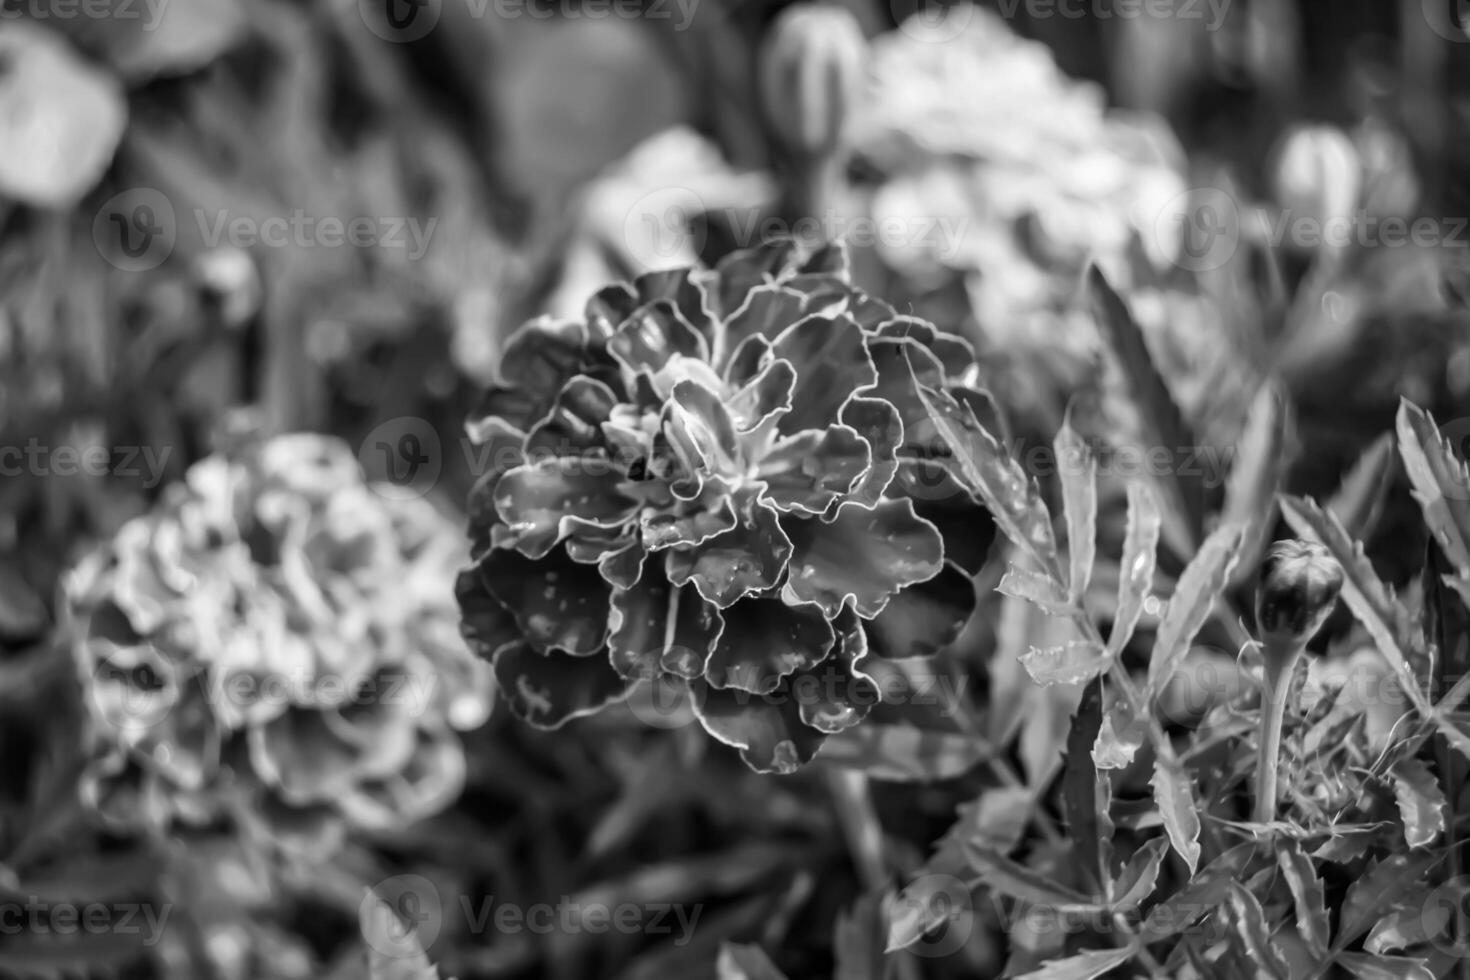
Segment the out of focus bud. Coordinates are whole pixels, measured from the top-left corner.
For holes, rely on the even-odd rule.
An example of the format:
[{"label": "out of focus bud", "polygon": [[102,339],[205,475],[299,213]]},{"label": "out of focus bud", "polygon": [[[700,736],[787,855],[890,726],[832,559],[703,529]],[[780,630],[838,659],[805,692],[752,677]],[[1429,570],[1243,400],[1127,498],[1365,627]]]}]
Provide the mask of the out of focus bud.
[{"label": "out of focus bud", "polygon": [[1299,649],[1319,630],[1334,607],[1343,582],[1343,570],[1323,546],[1296,539],[1285,539],[1274,543],[1263,562],[1256,598],[1256,619],[1266,649]]},{"label": "out of focus bud", "polygon": [[856,104],[863,90],[868,51],[865,37],[854,15],[842,7],[799,3],[782,11],[768,34],[759,58],[760,90],[764,111],[777,135],[790,150],[809,157],[829,156],[839,149]]},{"label": "out of focus bud", "polygon": [[263,294],[259,273],[249,254],[239,248],[223,247],[210,250],[199,256],[194,263],[194,273],[197,283],[208,300],[215,304],[223,325],[230,328],[238,327],[255,315],[259,308]]},{"label": "out of focus bud", "polygon": [[1365,176],[1364,208],[1374,217],[1406,217],[1412,215],[1419,202],[1420,190],[1412,153],[1404,137],[1387,124],[1376,120],[1368,120],[1355,130],[1354,138]]},{"label": "out of focus bud", "polygon": [[1273,179],[1276,200],[1292,219],[1311,218],[1325,226],[1329,222],[1348,218],[1358,204],[1363,186],[1361,161],[1352,140],[1338,128],[1326,125],[1300,126],[1285,136],[1278,144]]}]

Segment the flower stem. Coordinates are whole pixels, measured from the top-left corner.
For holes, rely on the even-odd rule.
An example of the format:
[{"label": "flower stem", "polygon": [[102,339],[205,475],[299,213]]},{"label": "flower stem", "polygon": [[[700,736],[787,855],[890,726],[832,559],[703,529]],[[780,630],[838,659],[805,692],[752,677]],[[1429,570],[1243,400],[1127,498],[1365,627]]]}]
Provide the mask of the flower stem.
[{"label": "flower stem", "polygon": [[1264,664],[1262,682],[1260,731],[1258,746],[1254,822],[1269,823],[1275,816],[1277,797],[1280,746],[1286,705],[1294,668],[1305,647],[1305,643],[1274,643],[1268,640],[1264,650]]}]

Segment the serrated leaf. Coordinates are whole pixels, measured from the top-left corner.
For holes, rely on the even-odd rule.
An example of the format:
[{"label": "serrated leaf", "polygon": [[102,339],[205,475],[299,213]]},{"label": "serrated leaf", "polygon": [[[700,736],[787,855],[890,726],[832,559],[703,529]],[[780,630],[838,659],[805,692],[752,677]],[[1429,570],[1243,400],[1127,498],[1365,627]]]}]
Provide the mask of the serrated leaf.
[{"label": "serrated leaf", "polygon": [[1401,957],[1388,957],[1362,953],[1340,953],[1335,961],[1361,980],[1434,980],[1435,975],[1423,960]]},{"label": "serrated leaf", "polygon": [[1031,556],[1044,573],[1060,581],[1062,576],[1050,514],[1036,484],[995,438],[977,419],[969,406],[944,393],[924,387],[915,377],[914,384],[929,419],[953,456],[966,489],[985,503],[997,525],[1017,547]]},{"label": "serrated leaf", "polygon": [[1281,500],[1283,517],[1299,536],[1324,545],[1344,571],[1344,579],[1341,596],[1355,617],[1364,627],[1398,678],[1399,684],[1421,715],[1434,721],[1438,729],[1457,750],[1470,758],[1470,738],[1429,704],[1409,663],[1409,652],[1417,652],[1419,638],[1415,637],[1394,595],[1377,576],[1359,543],[1352,541],[1333,515],[1326,513],[1310,498],[1284,496]]},{"label": "serrated leaf", "polygon": [[1182,932],[1200,918],[1227,898],[1231,884],[1241,878],[1256,852],[1256,844],[1248,842],[1239,845],[1223,853],[1193,877],[1187,885],[1171,897],[1152,908],[1143,923],[1142,930],[1149,942]]},{"label": "serrated leaf", "polygon": [[[1404,950],[1441,937],[1439,926],[1449,926],[1449,914],[1445,914],[1441,920],[1437,910],[1431,910],[1426,904],[1413,903],[1389,914],[1374,924],[1363,944],[1365,951],[1375,955],[1384,955],[1399,950]],[[1437,896],[1441,889],[1436,889],[1430,896]]]},{"label": "serrated leaf", "polygon": [[1044,649],[1033,647],[1021,657],[1022,663],[1033,680],[1042,685],[1086,683],[1099,676],[1107,669],[1109,661],[1104,650],[1089,641],[1072,641],[1062,645]]},{"label": "serrated leaf", "polygon": [[1360,457],[1344,478],[1325,508],[1335,516],[1353,540],[1367,540],[1376,525],[1394,475],[1394,436],[1384,432]]},{"label": "serrated leaf", "polygon": [[1117,657],[1131,638],[1152,588],[1157,559],[1156,551],[1160,533],[1161,520],[1156,499],[1146,484],[1135,481],[1129,483],[1127,489],[1128,506],[1126,535],[1119,571],[1118,609],[1113,622],[1107,648],[1110,656]]},{"label": "serrated leaf", "polygon": [[1434,420],[1427,412],[1405,399],[1401,402],[1396,421],[1399,452],[1427,524],[1447,555],[1463,575],[1470,574],[1470,472],[1443,438]]},{"label": "serrated leaf", "polygon": [[1289,980],[1289,969],[1278,947],[1271,941],[1270,930],[1259,902],[1251,892],[1237,882],[1230,882],[1229,898],[1237,936],[1259,971],[1276,980]]},{"label": "serrated leaf", "polygon": [[1287,450],[1291,421],[1289,407],[1274,383],[1266,382],[1256,395],[1235,450],[1234,461],[1226,483],[1224,504],[1220,519],[1222,525],[1236,524],[1245,529],[1240,552],[1242,560],[1237,563],[1231,584],[1238,584],[1253,571],[1267,533],[1273,522],[1276,494],[1280,489],[1289,461]]},{"label": "serrated leaf", "polygon": [[1200,820],[1196,802],[1192,790],[1192,779],[1176,757],[1161,753],[1156,760],[1151,781],[1155,802],[1161,814],[1165,830],[1174,849],[1184,860],[1192,876],[1197,867],[1200,856]]},{"label": "serrated leaf", "polygon": [[1064,587],[1047,576],[1027,569],[1012,566],[1003,577],[996,590],[1003,594],[1030,602],[1049,615],[1069,616],[1073,613],[1074,607]]},{"label": "serrated leaf", "polygon": [[1092,762],[1091,753],[1100,729],[1102,717],[1102,681],[1098,677],[1086,687],[1070,727],[1066,744],[1061,781],[1062,806],[1069,840],[1080,864],[1095,883],[1102,868],[1100,845],[1111,839],[1113,830],[1110,822],[1104,830],[1105,809],[1100,805],[1098,790],[1100,781],[1096,766]]},{"label": "serrated leaf", "polygon": [[985,739],[975,734],[924,729],[909,725],[885,725],[868,722],[828,737],[821,747],[819,758],[833,764],[862,770],[872,778],[900,782],[943,780],[960,775],[994,754],[993,746]]},{"label": "serrated leaf", "polygon": [[1276,845],[1277,861],[1292,895],[1298,929],[1309,950],[1315,955],[1321,957],[1327,954],[1330,930],[1322,884],[1309,857],[1302,848],[1299,842],[1291,839],[1279,839]]},{"label": "serrated leaf", "polygon": [[[1173,453],[1195,445],[1195,440],[1150,353],[1143,332],[1123,301],[1095,265],[1087,271],[1088,292],[1092,309],[1104,336],[1119,363],[1142,427],[1145,442]],[[1172,543],[1187,554],[1203,535],[1205,506],[1201,481],[1196,477],[1186,476],[1177,465],[1158,481],[1163,488],[1181,539]]]},{"label": "serrated leaf", "polygon": [[720,947],[716,963],[716,980],[786,980],[786,975],[777,969],[763,949],[759,945],[723,942]]},{"label": "serrated leaf", "polygon": [[1238,556],[1243,537],[1243,529],[1238,525],[1223,525],[1211,534],[1182,573],[1159,626],[1149,664],[1148,684],[1150,695],[1155,696],[1162,691],[1170,676],[1209,615],[1214,603],[1225,587]]},{"label": "serrated leaf", "polygon": [[993,848],[978,844],[966,844],[965,850],[966,857],[983,882],[993,890],[1001,894],[1050,908],[1073,910],[1093,910],[1101,907],[1087,896],[1070,887],[1054,881],[1040,873],[1010,860]]},{"label": "serrated leaf", "polygon": [[1113,885],[1112,909],[1123,911],[1131,911],[1151,896],[1156,885],[1162,862],[1169,849],[1169,843],[1161,838],[1151,838],[1135,851]]},{"label": "serrated leaf", "polygon": [[1061,483],[1065,518],[1068,530],[1069,582],[1068,597],[1073,604],[1079,603],[1087,591],[1096,555],[1097,487],[1097,462],[1089,447],[1072,427],[1068,417],[1054,440],[1054,450]]},{"label": "serrated leaf", "polygon": [[1394,909],[1410,895],[1424,887],[1427,874],[1445,855],[1436,853],[1416,853],[1412,854],[1396,854],[1386,858],[1373,866],[1350,886],[1343,905],[1334,948],[1340,950],[1354,943],[1369,930],[1373,923]]},{"label": "serrated leaf", "polygon": [[1133,948],[1120,948],[1109,950],[1093,950],[1063,959],[1049,961],[1039,969],[1021,975],[1017,980],[1092,980],[1128,962],[1136,954]]},{"label": "serrated leaf", "polygon": [[1434,775],[1422,761],[1411,757],[1395,763],[1391,770],[1396,801],[1404,827],[1405,839],[1411,849],[1424,847],[1433,842],[1445,828],[1444,812],[1446,801]]},{"label": "serrated leaf", "polygon": [[1118,699],[1104,712],[1098,735],[1091,752],[1092,761],[1097,768],[1103,770],[1116,770],[1126,768],[1131,762],[1146,736],[1147,726],[1145,720],[1134,716],[1124,700]]}]

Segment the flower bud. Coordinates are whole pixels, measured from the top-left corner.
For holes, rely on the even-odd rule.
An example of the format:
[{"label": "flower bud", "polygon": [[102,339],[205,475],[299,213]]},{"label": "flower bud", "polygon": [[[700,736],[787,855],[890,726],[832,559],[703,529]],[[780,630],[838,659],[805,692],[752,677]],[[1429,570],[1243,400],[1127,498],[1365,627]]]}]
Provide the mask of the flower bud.
[{"label": "flower bud", "polygon": [[854,14],[842,7],[800,3],[783,11],[768,34],[760,56],[760,94],[766,115],[778,137],[792,150],[808,156],[830,156],[842,145],[844,133],[863,88],[868,45]]},{"label": "flower bud", "polygon": [[1343,582],[1342,568],[1322,545],[1295,539],[1274,542],[1263,562],[1256,599],[1256,619],[1267,649],[1286,647],[1297,650],[1319,630],[1334,607]]},{"label": "flower bud", "polygon": [[1361,163],[1352,139],[1335,127],[1325,125],[1302,126],[1287,135],[1278,145],[1274,174],[1275,198],[1291,220],[1312,219],[1325,229],[1329,222],[1348,219],[1358,205],[1363,183]]}]

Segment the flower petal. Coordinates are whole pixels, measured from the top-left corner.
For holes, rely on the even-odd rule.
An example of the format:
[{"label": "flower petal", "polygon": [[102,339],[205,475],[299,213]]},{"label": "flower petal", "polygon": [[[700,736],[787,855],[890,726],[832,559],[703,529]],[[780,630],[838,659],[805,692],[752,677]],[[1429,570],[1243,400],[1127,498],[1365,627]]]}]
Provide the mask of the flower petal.
[{"label": "flower petal", "polygon": [[650,514],[640,522],[642,547],[651,552],[673,547],[688,547],[700,544],[735,527],[737,518],[729,498],[720,498],[716,510],[698,510],[683,514],[663,512]]},{"label": "flower petal", "polygon": [[461,613],[460,632],[475,655],[488,659],[501,646],[519,639],[520,635],[513,616],[490,592],[484,584],[478,567],[462,569],[457,578],[455,590]]},{"label": "flower petal", "polygon": [[[773,338],[789,325],[797,322],[811,312],[810,297],[773,283],[750,290],[741,306],[723,322],[722,351],[728,356],[745,347],[745,342],[752,337]],[[736,370],[737,361],[732,357],[729,367]],[[715,364],[719,369],[725,365]]]},{"label": "flower petal", "polygon": [[604,449],[606,445],[601,428],[619,401],[617,394],[605,382],[579,375],[570,379],[561,389],[547,415],[530,429],[523,450],[533,461],[555,456],[579,455],[593,449]]},{"label": "flower petal", "polygon": [[899,316],[877,327],[876,331],[881,337],[911,338],[931,352],[942,368],[947,380],[961,380],[976,364],[974,348],[968,341],[960,337],[942,332],[934,325],[924,320],[907,316]]},{"label": "flower petal", "polygon": [[750,505],[749,517],[730,530],[691,548],[669,550],[666,567],[669,580],[680,585],[692,582],[702,596],[723,610],[746,595],[774,587],[784,571],[792,550],[790,541],[781,527],[776,511],[764,503],[755,502]]},{"label": "flower petal", "polygon": [[915,515],[911,500],[884,500],[871,510],[853,505],[843,505],[832,521],[788,519],[782,523],[793,544],[790,575],[782,593],[789,602],[816,602],[830,618],[836,616],[845,601],[852,598],[856,611],[865,618],[875,617],[902,587],[934,577],[942,569],[943,541],[935,527]]},{"label": "flower petal", "polygon": [[529,643],[538,651],[562,650],[574,655],[586,656],[598,652],[605,643],[611,590],[595,567],[573,562],[561,551],[554,551],[545,559],[534,561],[513,550],[496,548],[485,555],[477,567],[484,583],[492,595],[510,611]]},{"label": "flower petal", "polygon": [[762,459],[757,472],[768,487],[762,496],[783,512],[797,512],[815,515],[824,513],[830,505],[842,498],[868,473],[870,461],[870,446],[853,428],[835,424],[824,431],[808,430],[782,440],[770,448]]},{"label": "flower petal", "polygon": [[713,688],[736,688],[758,694],[774,692],[781,679],[800,669],[812,667],[827,657],[834,640],[832,627],[815,606],[793,606],[776,599],[748,598],[734,605],[725,618],[725,629],[717,641],[705,667],[705,677]]},{"label": "flower petal", "polygon": [[[866,507],[871,507],[879,501],[892,482],[898,469],[897,452],[902,440],[903,426],[896,409],[891,404],[877,399],[854,397],[842,409],[842,422],[855,430],[869,445],[870,464],[860,482],[849,490],[846,499]],[[830,509],[827,517],[833,519],[836,515],[837,505]]]},{"label": "flower petal", "polygon": [[580,322],[566,320],[556,320],[548,317],[531,321],[516,331],[505,344],[499,367],[500,384],[490,387],[468,424],[473,429],[492,416],[499,417],[525,432],[547,414],[564,384],[583,369],[587,346],[586,328]]},{"label": "flower petal", "polygon": [[946,561],[940,573],[931,579],[908,586],[891,599],[879,614],[865,624],[873,652],[886,658],[904,658],[936,654],[954,642],[970,620],[976,607],[975,589],[971,578],[954,562]]},{"label": "flower petal", "polygon": [[697,591],[686,586],[677,593],[675,621],[672,643],[663,653],[661,664],[663,671],[688,679],[700,677],[704,672],[710,656],[725,627],[725,621],[717,607],[700,596]]},{"label": "flower petal", "polygon": [[497,512],[505,522],[505,533],[497,537],[497,545],[514,547],[530,558],[541,558],[578,527],[617,528],[632,518],[639,503],[619,490],[624,478],[607,459],[589,456],[559,457],[515,468],[504,475],[496,486],[495,501]]},{"label": "flower petal", "polygon": [[598,563],[599,572],[606,581],[617,589],[629,588],[640,579],[647,551],[638,540],[633,539],[623,548],[607,552],[601,557]]},{"label": "flower petal", "polygon": [[777,337],[772,346],[773,355],[792,362],[798,378],[791,411],[782,418],[779,427],[782,434],[792,434],[807,429],[823,429],[837,421],[841,407],[854,393],[873,384],[878,377],[861,328],[849,318],[815,316],[794,324]]},{"label": "flower petal", "polygon": [[558,651],[542,654],[523,643],[502,648],[493,662],[499,689],[515,714],[537,728],[554,729],[577,717],[594,713],[626,696],[630,684],[614,670],[606,657],[598,656],[579,657]]},{"label": "flower petal", "polygon": [[628,679],[642,679],[657,676],[666,644],[667,627],[673,588],[661,575],[645,575],[633,587],[613,592],[609,616],[610,633],[608,642],[611,664],[618,674]]},{"label": "flower petal", "polygon": [[833,624],[836,635],[831,656],[812,669],[798,673],[789,683],[800,710],[803,723],[826,734],[834,734],[860,723],[880,700],[880,691],[873,678],[863,671],[862,664],[870,655],[862,621],[851,608],[845,607]]},{"label": "flower petal", "polygon": [[731,416],[720,398],[708,388],[690,380],[675,385],[670,403],[666,407],[665,429],[671,449],[683,468],[683,477],[674,483],[674,494],[688,500],[697,497],[707,479],[716,478],[733,481],[741,475],[742,450]]},{"label": "flower petal", "polygon": [[779,691],[769,696],[760,696],[737,690],[716,690],[697,681],[691,684],[691,701],[695,714],[707,732],[717,740],[740,749],[742,759],[756,772],[790,774],[814,756],[826,737],[801,722],[799,708],[792,697]]},{"label": "flower petal", "polygon": [[683,316],[668,303],[660,302],[640,309],[619,327],[607,344],[609,351],[633,376],[645,371],[651,374],[658,372],[676,355],[707,362],[709,351],[704,338]]},{"label": "flower petal", "polygon": [[729,398],[729,410],[741,433],[751,432],[777,413],[789,412],[797,378],[794,367],[786,360],[771,360]]}]

